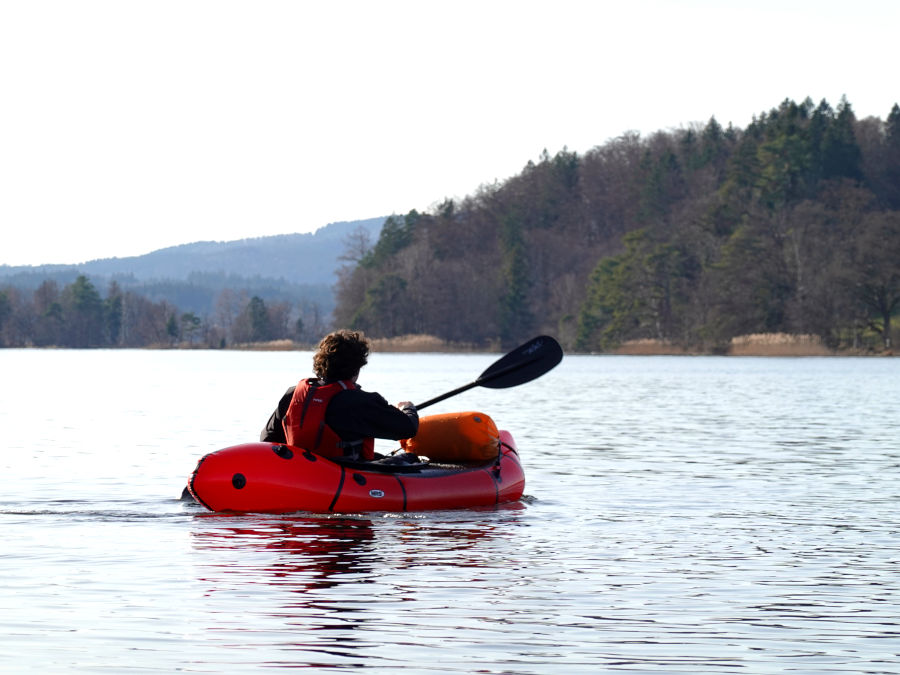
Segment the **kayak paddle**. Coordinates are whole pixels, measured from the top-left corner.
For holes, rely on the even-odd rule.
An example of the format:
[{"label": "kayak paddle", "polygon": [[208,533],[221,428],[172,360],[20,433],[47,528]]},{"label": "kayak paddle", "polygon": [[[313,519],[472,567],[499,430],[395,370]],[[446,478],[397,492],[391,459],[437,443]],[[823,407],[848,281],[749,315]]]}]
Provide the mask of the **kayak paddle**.
[{"label": "kayak paddle", "polygon": [[508,353],[485,370],[475,381],[434,398],[416,406],[417,410],[421,409],[478,386],[495,389],[513,387],[534,380],[552,369],[561,361],[563,354],[561,347],[554,338],[547,336],[538,336]]}]

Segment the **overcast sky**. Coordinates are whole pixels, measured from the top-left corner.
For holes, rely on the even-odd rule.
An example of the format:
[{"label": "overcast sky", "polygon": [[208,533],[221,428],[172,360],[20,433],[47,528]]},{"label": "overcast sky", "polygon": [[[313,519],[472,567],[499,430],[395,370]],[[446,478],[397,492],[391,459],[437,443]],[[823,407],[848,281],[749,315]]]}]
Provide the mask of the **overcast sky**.
[{"label": "overcast sky", "polygon": [[845,94],[858,117],[886,117],[900,95],[895,79],[900,2],[869,0],[675,0],[571,1],[439,0],[339,2],[192,0],[0,0],[0,264],[74,263],[96,258],[135,255],[176,244],[312,231],[328,223],[429,209],[445,198],[471,195],[480,185],[511,177],[546,149],[553,154],[565,146],[580,153],[633,129],[644,135],[710,119],[740,127],[786,98],[828,100],[834,107]]}]

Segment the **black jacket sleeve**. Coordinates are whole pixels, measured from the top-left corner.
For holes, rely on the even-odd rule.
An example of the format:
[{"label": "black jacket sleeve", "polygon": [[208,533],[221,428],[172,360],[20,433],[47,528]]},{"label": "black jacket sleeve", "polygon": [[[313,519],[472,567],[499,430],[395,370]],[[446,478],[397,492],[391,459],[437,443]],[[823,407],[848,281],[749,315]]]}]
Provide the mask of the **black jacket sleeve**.
[{"label": "black jacket sleeve", "polygon": [[413,405],[401,410],[390,404],[378,393],[356,389],[339,393],[331,401],[326,412],[326,422],[343,440],[354,441],[370,437],[394,440],[414,437],[418,429],[418,413]]}]

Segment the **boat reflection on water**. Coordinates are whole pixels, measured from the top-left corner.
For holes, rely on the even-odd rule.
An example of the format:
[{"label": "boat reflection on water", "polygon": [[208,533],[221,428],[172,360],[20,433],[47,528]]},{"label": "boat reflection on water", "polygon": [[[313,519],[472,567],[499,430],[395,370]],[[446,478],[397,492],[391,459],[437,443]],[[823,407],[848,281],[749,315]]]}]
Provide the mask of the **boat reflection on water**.
[{"label": "boat reflection on water", "polygon": [[[461,567],[479,567],[490,564],[491,556],[483,544],[499,537],[505,541],[515,530],[520,514],[526,507],[523,503],[515,502],[488,508],[413,514],[396,514],[369,516],[304,515],[288,516],[249,515],[231,516],[205,513],[194,521],[198,526],[191,533],[193,548],[219,553],[204,563],[224,570],[266,573],[281,586],[291,577],[302,588],[327,588],[341,582],[340,575],[352,574],[355,581],[363,580],[368,573],[381,575],[389,561],[392,571],[432,564],[450,564]],[[257,556],[246,556],[247,552],[275,554],[262,559]],[[222,552],[231,552],[239,555],[222,557]]]},{"label": "boat reflection on water", "polygon": [[513,503],[491,508],[411,514],[378,514],[374,516],[267,516],[206,514],[196,517],[190,539],[198,566],[195,576],[204,588],[204,603],[214,612],[232,612],[242,625],[259,627],[261,622],[275,622],[299,631],[289,649],[316,652],[316,664],[337,663],[322,659],[323,650],[333,657],[361,656],[359,650],[375,649],[380,656],[384,644],[362,639],[361,627],[380,632],[408,629],[417,622],[416,612],[432,613],[460,602],[461,594],[477,589],[484,574],[491,571],[491,587],[497,582],[496,575],[507,577],[511,558],[515,560],[524,504]]}]

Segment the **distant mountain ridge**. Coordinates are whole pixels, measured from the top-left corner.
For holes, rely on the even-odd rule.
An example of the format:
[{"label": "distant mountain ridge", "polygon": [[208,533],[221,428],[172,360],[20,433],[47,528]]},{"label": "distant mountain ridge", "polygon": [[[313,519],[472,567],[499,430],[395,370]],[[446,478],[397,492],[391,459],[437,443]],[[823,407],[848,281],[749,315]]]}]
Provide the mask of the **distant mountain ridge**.
[{"label": "distant mountain ridge", "polygon": [[376,241],[385,217],[331,223],[312,233],[285,234],[221,242],[203,241],[164,248],[139,256],[99,259],[77,264],[60,264],[29,266],[0,265],[0,280],[16,286],[35,287],[48,278],[66,283],[80,274],[96,279],[129,279],[142,282],[157,280],[186,280],[198,274],[248,278],[281,279],[294,284],[330,284],[334,282],[334,273],[340,265],[339,256],[343,253],[345,237],[361,227],[370,233],[372,241]]},{"label": "distant mountain ridge", "polygon": [[214,312],[216,300],[223,290],[230,290],[249,297],[258,296],[267,303],[289,303],[301,313],[310,312],[326,317],[330,316],[335,306],[334,285],[337,279],[335,273],[343,263],[338,259],[345,251],[345,237],[361,228],[369,233],[372,243],[377,242],[385,217],[330,223],[315,232],[268,236],[223,242],[202,241],[160,249],[140,256],[100,259],[72,265],[54,264],[31,266],[0,265],[0,288],[12,287],[31,292],[47,281],[63,286],[73,283],[78,276],[85,275],[102,295],[113,281],[123,290],[132,291],[154,302],[168,302],[180,311],[209,316]]}]

